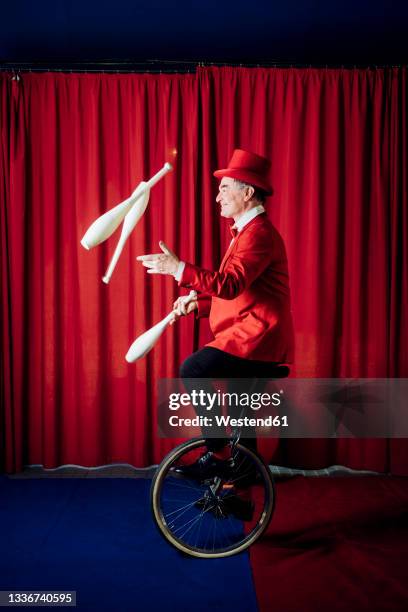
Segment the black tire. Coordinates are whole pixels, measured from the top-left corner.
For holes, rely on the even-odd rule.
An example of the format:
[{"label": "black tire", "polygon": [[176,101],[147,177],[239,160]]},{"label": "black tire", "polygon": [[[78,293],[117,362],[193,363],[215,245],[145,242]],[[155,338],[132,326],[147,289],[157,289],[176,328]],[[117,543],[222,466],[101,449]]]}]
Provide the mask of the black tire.
[{"label": "black tire", "polygon": [[[152,482],[151,493],[151,503],[154,519],[161,533],[169,543],[186,554],[202,558],[217,558],[230,556],[242,552],[254,543],[264,532],[268,526],[274,510],[275,498],[274,486],[270,470],[257,454],[238,443],[234,448],[235,465],[240,468],[239,477],[227,476],[215,477],[204,482],[199,482],[178,474],[173,469],[178,466],[191,463],[197,455],[197,451],[205,452],[207,448],[204,438],[197,438],[184,443],[172,450],[159,465]],[[249,505],[255,511],[252,519],[242,518],[242,506],[247,509]],[[251,476],[250,482],[246,482],[249,472]]]}]

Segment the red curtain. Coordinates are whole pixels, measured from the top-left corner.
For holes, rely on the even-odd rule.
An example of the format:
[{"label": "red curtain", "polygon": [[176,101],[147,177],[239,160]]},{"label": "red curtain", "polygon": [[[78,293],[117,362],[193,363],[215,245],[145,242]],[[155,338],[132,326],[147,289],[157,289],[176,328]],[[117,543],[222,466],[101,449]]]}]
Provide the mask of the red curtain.
[{"label": "red curtain", "polygon": [[[123,359],[132,339],[167,314],[179,291],[172,278],[149,276],[134,260],[139,253],[156,252],[161,238],[183,259],[215,269],[230,238],[214,204],[217,187],[212,171],[226,164],[234,147],[247,148],[271,158],[275,193],[268,212],[287,243],[297,344],[295,377],[394,377],[408,376],[408,268],[406,74],[405,68],[367,70],[199,68],[195,75],[23,74],[19,82],[8,73],[0,74],[1,98],[0,178],[2,347],[0,435],[3,467],[12,473],[28,463],[49,467],[69,463],[93,465],[124,461],[141,467],[158,461],[177,442],[157,438],[155,393],[158,378],[177,376],[179,362],[211,336],[207,324],[184,319],[168,331],[147,358],[130,366]],[[353,467],[408,473],[408,457],[405,440],[304,440],[273,442],[261,440],[261,449],[267,459],[312,468],[339,462]],[[100,214],[127,197],[139,181],[155,174],[175,147],[178,152],[175,170],[152,190],[149,207],[125,249],[109,286],[100,282],[116,244],[116,236],[88,253],[78,244],[87,227]]]}]

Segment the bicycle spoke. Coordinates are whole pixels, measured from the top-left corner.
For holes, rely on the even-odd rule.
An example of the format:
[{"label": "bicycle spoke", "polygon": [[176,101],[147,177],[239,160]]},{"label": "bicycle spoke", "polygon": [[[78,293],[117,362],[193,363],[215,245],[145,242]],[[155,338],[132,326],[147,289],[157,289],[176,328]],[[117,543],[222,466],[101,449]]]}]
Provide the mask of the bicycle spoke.
[{"label": "bicycle spoke", "polygon": [[[180,537],[184,537],[186,534],[199,519],[200,521],[200,519],[202,515],[201,514],[197,517],[195,517],[183,525],[177,528],[174,532],[175,533],[184,527],[186,527],[187,525],[191,525],[190,526]],[[214,505],[210,507],[205,511],[207,512],[211,510],[211,509],[215,507],[215,503]],[[192,526],[191,524],[192,522]]]},{"label": "bicycle spoke", "polygon": [[215,550],[215,537],[216,525],[216,521],[213,522],[214,527],[213,532],[213,553]]},{"label": "bicycle spoke", "polygon": [[[186,489],[191,490],[196,490],[201,488],[198,484],[194,485],[189,481],[180,482],[175,479],[173,480],[174,479],[170,480],[166,480],[166,486],[175,486]],[[187,482],[188,484],[185,483]]]},{"label": "bicycle spoke", "polygon": [[176,516],[176,520],[192,507],[194,506],[194,505],[200,498],[197,499],[192,502],[185,505],[178,509],[168,513],[166,513],[166,516],[170,516],[176,513],[180,513],[181,512],[177,518]]},{"label": "bicycle spoke", "polygon": [[[198,540],[201,528],[202,522],[203,521],[200,521],[197,536],[195,544],[195,547],[197,547]],[[206,500],[205,504],[200,516],[203,518],[205,509],[206,509],[208,502],[208,500]]]},{"label": "bicycle spoke", "polygon": [[[163,501],[168,502],[184,502],[187,500],[184,498],[173,498],[163,497]],[[193,501],[192,503],[196,503],[201,497],[200,495],[200,497]]]},{"label": "bicycle spoke", "polygon": [[174,489],[172,483],[167,483],[163,488],[166,494],[172,495],[176,495],[185,496],[185,499],[191,498],[193,494],[194,495],[203,495],[205,490],[197,488],[193,489],[188,487],[182,488],[184,487],[177,487],[177,485]]}]

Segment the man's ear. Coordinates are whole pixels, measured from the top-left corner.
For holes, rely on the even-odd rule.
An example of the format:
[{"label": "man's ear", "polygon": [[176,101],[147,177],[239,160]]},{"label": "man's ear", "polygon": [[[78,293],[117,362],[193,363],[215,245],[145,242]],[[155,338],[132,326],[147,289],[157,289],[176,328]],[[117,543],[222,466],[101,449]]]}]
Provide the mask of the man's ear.
[{"label": "man's ear", "polygon": [[246,193],[244,197],[245,201],[249,201],[253,196],[255,192],[255,189],[251,186],[247,186],[246,189]]}]

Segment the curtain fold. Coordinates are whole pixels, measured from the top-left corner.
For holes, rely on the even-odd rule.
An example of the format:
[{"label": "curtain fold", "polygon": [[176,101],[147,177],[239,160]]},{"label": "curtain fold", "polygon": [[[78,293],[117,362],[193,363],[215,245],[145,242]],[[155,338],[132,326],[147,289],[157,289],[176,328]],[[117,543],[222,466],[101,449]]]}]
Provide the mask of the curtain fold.
[{"label": "curtain fold", "polygon": [[27,340],[25,323],[27,295],[26,276],[27,272],[28,254],[26,239],[27,231],[29,189],[28,176],[29,158],[27,154],[26,137],[27,131],[24,92],[18,79],[10,77],[2,79],[1,104],[0,182],[1,290],[1,380],[0,436],[1,462],[9,472],[20,468],[26,451],[25,436],[27,425],[27,389],[25,385],[27,366],[25,350]]},{"label": "curtain fold", "polygon": [[[211,176],[214,169],[225,166],[234,147],[246,148],[271,158],[274,193],[268,212],[286,241],[290,269],[297,351],[293,374],[298,377],[408,377],[408,276],[406,69],[353,70],[212,68],[198,70],[196,75],[23,74],[19,82],[6,73],[0,74],[1,100],[0,184],[2,349],[0,435],[3,468],[12,473],[28,463],[49,467],[69,463],[92,465],[124,461],[140,467],[157,462],[176,442],[156,437],[156,385],[158,378],[175,377],[182,360],[211,337],[207,323],[185,319],[166,331],[157,347],[145,359],[128,366],[123,357],[134,338],[166,315],[178,293],[177,285],[168,277],[149,276],[134,259],[138,254],[157,251],[160,238],[184,260],[216,269],[229,240],[225,220],[220,219],[215,200],[218,182]],[[352,467],[408,473],[408,457],[404,440],[305,440],[276,442],[261,440],[260,448],[267,459],[308,468],[341,462]],[[175,169],[152,190],[148,209],[127,244],[108,287],[100,282],[118,241],[116,236],[87,253],[78,243],[94,218],[127,197],[141,180],[153,175],[177,149]]]}]

